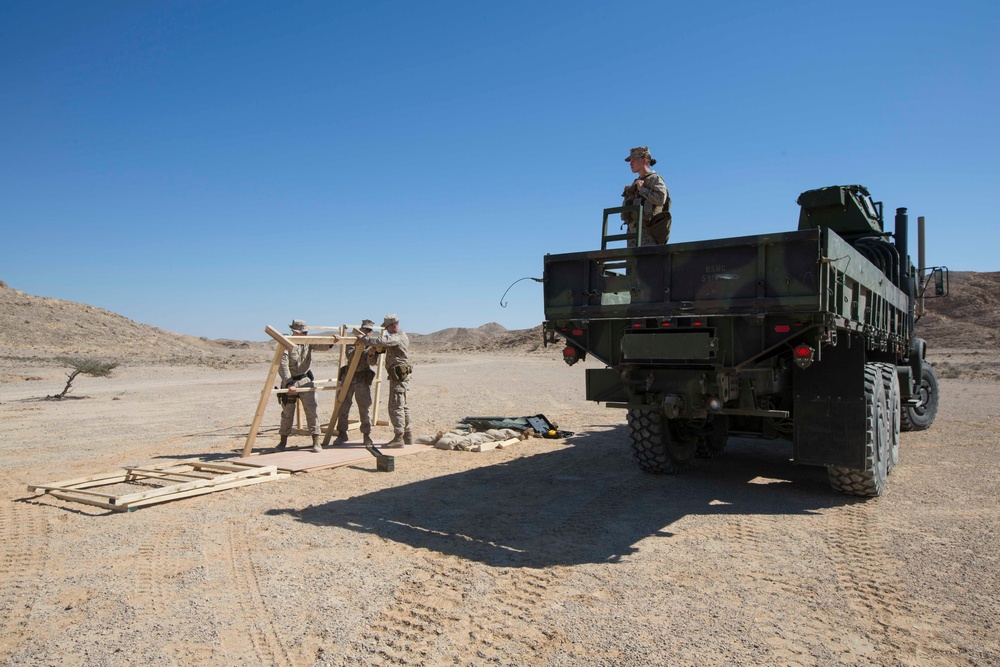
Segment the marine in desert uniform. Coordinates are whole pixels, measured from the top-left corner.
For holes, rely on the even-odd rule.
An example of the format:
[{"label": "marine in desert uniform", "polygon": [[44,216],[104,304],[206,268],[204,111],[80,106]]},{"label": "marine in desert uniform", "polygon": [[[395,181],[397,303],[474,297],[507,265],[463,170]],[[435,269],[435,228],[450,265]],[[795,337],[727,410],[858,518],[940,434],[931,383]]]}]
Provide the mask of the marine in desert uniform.
[{"label": "marine in desert uniform", "polygon": [[[279,431],[280,439],[276,449],[285,449],[291,429],[297,401],[301,401],[307,424],[307,428],[312,438],[312,450],[318,452],[323,450],[319,440],[320,430],[317,417],[317,404],[315,391],[298,393],[299,389],[314,388],[313,375],[311,371],[312,350],[325,351],[331,349],[332,345],[297,344],[290,350],[284,350],[279,368],[282,386],[288,390],[287,397],[283,403]],[[308,334],[306,322],[302,320],[293,320],[290,326],[292,338],[302,337]]]},{"label": "marine in desert uniform", "polygon": [[[363,352],[339,410],[337,426],[338,434],[333,445],[342,445],[348,442],[349,415],[353,401],[356,401],[359,413],[360,425],[364,445],[368,446],[373,444],[370,434],[371,430],[372,385],[377,371],[373,368],[378,352],[374,347],[367,347]],[[360,331],[366,336],[374,330],[374,321],[365,318],[359,327]],[[345,350],[347,360],[353,359],[357,345],[347,345]],[[345,380],[347,365],[341,371],[340,381]]]},{"label": "marine in desert uniform", "polygon": [[413,440],[410,415],[407,403],[407,393],[412,367],[409,362],[408,353],[408,337],[399,327],[399,318],[395,315],[386,315],[382,324],[385,333],[381,336],[364,336],[364,342],[386,353],[385,364],[389,381],[389,396],[388,409],[390,421],[394,430],[394,437],[384,447],[401,447],[405,444],[412,444]]},{"label": "marine in desert uniform", "polygon": [[[670,212],[670,201],[669,192],[662,177],[650,168],[657,163],[650,153],[648,147],[633,147],[625,161],[630,163],[631,172],[637,175],[632,184],[626,186],[622,194],[624,205],[643,205],[642,246],[668,242],[672,218]],[[630,212],[621,214],[627,224],[630,232],[634,232],[637,224],[636,215]],[[633,247],[636,243],[630,240],[628,246]]]}]

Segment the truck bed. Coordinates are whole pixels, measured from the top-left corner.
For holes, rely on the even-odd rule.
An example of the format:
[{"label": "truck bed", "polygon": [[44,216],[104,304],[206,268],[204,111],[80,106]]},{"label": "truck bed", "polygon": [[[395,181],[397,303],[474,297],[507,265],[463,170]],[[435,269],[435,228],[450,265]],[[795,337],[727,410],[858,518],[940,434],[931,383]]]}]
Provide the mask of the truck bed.
[{"label": "truck bed", "polygon": [[908,302],[906,294],[866,258],[834,232],[825,228],[685,243],[548,255],[544,259],[544,286],[545,318],[552,325],[607,319],[626,319],[728,316],[760,317],[789,314],[820,316],[831,328],[865,332],[881,345],[904,342]]}]

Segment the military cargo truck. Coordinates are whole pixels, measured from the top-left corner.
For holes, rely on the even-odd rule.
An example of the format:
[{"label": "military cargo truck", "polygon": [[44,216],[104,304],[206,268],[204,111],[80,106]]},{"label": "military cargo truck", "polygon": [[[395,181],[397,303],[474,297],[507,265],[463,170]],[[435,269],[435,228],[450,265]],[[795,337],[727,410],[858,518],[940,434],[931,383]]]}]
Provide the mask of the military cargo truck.
[{"label": "military cargo truck", "polygon": [[[586,369],[586,398],[627,410],[627,429],[634,458],[646,472],[678,474],[697,457],[719,457],[732,435],[789,440],[794,462],[826,467],[832,488],[851,495],[881,496],[889,473],[898,462],[900,430],[925,430],[933,424],[938,406],[938,381],[926,357],[926,343],[913,334],[923,297],[948,295],[947,267],[916,268],[907,254],[908,224],[906,208],[896,209],[894,234],[884,231],[882,202],[875,202],[863,185],[848,185],[810,190],[799,195],[800,217],[797,231],[663,245],[641,245],[641,207],[605,208],[601,250],[544,256],[544,331],[564,338],[563,359],[571,365],[591,355],[606,366]],[[639,221],[632,233],[609,234],[609,219],[620,215]]]}]

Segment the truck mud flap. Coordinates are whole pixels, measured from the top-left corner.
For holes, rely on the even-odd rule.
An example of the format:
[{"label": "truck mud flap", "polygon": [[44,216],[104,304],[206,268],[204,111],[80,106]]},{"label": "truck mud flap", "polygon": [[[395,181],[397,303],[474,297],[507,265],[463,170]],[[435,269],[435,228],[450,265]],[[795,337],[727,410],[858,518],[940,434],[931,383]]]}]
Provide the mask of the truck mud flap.
[{"label": "truck mud flap", "polygon": [[822,359],[805,369],[795,368],[793,372],[794,407],[793,412],[793,450],[796,463],[862,468],[865,463],[866,421],[866,408],[864,391],[865,355],[863,343],[855,339],[849,347],[845,336],[839,346],[822,348]]},{"label": "truck mud flap", "polygon": [[601,402],[624,403],[628,401],[629,397],[625,387],[622,382],[620,372],[610,368],[602,369],[586,369],[586,400]]}]

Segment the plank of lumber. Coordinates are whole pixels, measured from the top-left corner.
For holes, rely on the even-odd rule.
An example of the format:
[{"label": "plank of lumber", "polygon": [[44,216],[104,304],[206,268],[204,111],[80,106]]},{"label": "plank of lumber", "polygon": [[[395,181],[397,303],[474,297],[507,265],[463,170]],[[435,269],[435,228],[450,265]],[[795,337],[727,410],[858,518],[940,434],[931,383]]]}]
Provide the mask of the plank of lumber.
[{"label": "plank of lumber", "polygon": [[[353,355],[343,379],[343,387],[350,387],[354,377],[357,367],[359,366],[362,355],[366,354],[366,344],[360,339],[355,339],[356,343]],[[331,442],[338,418],[340,409],[347,395],[348,391],[337,391],[331,416],[326,428],[326,434],[323,441],[323,446],[329,446]]]},{"label": "plank of lumber", "polygon": [[268,325],[265,328],[265,332],[285,349],[290,350],[296,345],[341,345],[354,344],[357,340],[356,336],[345,337],[338,335],[322,336],[304,335],[286,336]]},{"label": "plank of lumber", "polygon": [[337,335],[326,336],[314,335],[292,335],[283,337],[288,341],[294,345],[318,345],[329,346],[350,344],[354,342],[354,338],[346,339]]},{"label": "plank of lumber", "polygon": [[287,389],[272,389],[271,393],[275,395],[282,394],[287,394],[294,393],[299,394],[304,393],[308,393],[325,390],[337,390],[338,385],[327,386],[322,386],[297,388],[295,392],[292,392]]},{"label": "plank of lumber", "polygon": [[268,467],[254,468],[219,476],[213,479],[208,479],[179,484],[141,492],[120,496],[114,499],[115,504],[129,504],[140,500],[178,493],[199,488],[210,487],[223,484],[240,479],[265,475],[273,475],[278,472],[273,465]]},{"label": "plank of lumber", "polygon": [[36,490],[41,490],[47,493],[50,493],[54,491],[65,492],[70,492],[84,496],[99,498],[112,499],[115,497],[110,494],[97,492],[74,488],[70,488],[52,485],[35,485],[32,487]]},{"label": "plank of lumber", "polygon": [[206,494],[229,489],[272,481],[289,477],[289,473],[277,473],[273,475],[266,475],[256,478],[239,479],[229,483],[177,492],[172,494],[130,502],[120,505],[119,511],[128,511],[136,508],[183,498]]},{"label": "plank of lumber", "polygon": [[279,344],[276,348],[269,371],[259,398],[258,405],[249,430],[242,454],[245,457],[249,455],[251,451],[268,403],[271,396],[270,392],[273,385],[274,379],[277,374],[283,354],[283,349]]},{"label": "plank of lumber", "polygon": [[65,500],[77,502],[118,512],[124,512],[129,510],[127,508],[121,507],[91,498],[79,497],[74,495],[70,492],[63,490],[55,490],[48,492],[48,495]]},{"label": "plank of lumber", "polygon": [[294,345],[288,338],[269,325],[265,325],[265,333],[277,342],[279,346],[289,350],[293,349]]},{"label": "plank of lumber", "polygon": [[217,461],[213,462],[207,461],[199,461],[192,464],[196,469],[203,470],[226,471],[228,472],[243,471],[253,468],[247,464],[224,461]]},{"label": "plank of lumber", "polygon": [[[92,486],[98,486],[117,483],[123,481],[125,477],[124,473],[119,472],[113,473],[103,473],[75,479],[54,482],[44,486],[63,488],[69,488],[73,487],[86,488]],[[44,485],[28,485],[28,491],[30,492]]]},{"label": "plank of lumber", "polygon": [[126,468],[129,478],[125,481],[133,481],[145,479],[162,479],[174,481],[189,481],[193,479],[212,479],[213,477],[208,473],[199,473],[192,471],[163,471],[154,469],[134,468]]}]

